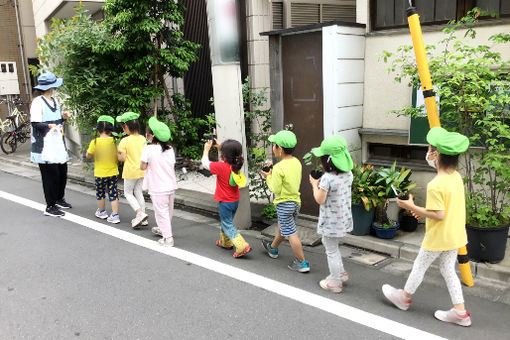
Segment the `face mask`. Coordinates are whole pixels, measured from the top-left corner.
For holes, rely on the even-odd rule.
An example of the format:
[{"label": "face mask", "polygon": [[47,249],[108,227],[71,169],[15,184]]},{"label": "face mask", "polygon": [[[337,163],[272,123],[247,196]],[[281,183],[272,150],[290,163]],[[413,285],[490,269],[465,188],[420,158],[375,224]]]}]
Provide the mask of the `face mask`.
[{"label": "face mask", "polygon": [[435,159],[433,160],[429,160],[429,155],[433,153],[434,152],[429,153],[428,151],[426,155],[426,160],[427,162],[430,167],[436,168]]}]

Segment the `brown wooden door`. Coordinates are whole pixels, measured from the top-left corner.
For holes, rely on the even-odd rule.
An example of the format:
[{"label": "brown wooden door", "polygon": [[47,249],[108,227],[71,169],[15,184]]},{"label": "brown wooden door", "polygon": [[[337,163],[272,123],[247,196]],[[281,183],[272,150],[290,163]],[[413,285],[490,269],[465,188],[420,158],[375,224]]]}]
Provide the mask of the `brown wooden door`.
[{"label": "brown wooden door", "polygon": [[[302,163],[302,157],[313,147],[319,146],[323,138],[323,100],[322,77],[322,31],[292,35],[282,37],[282,58],[283,92],[284,125],[292,124],[298,141],[294,154]],[[313,215],[318,215],[318,206],[315,202],[309,180],[309,174],[312,169],[303,165],[303,170],[301,186],[301,196],[302,202],[301,213]]]}]

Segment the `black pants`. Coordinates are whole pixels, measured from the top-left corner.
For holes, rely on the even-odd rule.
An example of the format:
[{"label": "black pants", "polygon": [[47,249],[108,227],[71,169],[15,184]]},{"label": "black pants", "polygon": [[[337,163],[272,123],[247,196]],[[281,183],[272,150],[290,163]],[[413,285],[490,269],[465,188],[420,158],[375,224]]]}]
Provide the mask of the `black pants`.
[{"label": "black pants", "polygon": [[64,198],[65,190],[67,179],[67,163],[62,164],[39,164],[42,180],[45,199],[48,207],[55,205],[56,202]]}]

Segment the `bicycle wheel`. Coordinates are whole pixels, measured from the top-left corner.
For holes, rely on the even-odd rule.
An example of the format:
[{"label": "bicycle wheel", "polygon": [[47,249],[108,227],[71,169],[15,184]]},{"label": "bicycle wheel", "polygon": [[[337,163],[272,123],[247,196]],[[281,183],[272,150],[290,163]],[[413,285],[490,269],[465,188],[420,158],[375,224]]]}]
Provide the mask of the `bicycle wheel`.
[{"label": "bicycle wheel", "polygon": [[16,132],[18,140],[20,143],[24,143],[31,138],[31,124],[28,122],[23,122],[16,130]]},{"label": "bicycle wheel", "polygon": [[15,133],[11,132],[6,132],[1,136],[0,141],[0,146],[3,152],[7,154],[15,152],[17,146],[17,142]]}]

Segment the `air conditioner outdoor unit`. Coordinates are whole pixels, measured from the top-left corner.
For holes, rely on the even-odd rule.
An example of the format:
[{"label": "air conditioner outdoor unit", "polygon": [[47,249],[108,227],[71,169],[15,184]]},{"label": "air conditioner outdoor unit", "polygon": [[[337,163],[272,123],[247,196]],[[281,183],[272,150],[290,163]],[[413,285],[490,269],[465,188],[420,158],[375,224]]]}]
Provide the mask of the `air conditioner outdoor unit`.
[{"label": "air conditioner outdoor unit", "polygon": [[0,62],[0,95],[20,95],[19,86],[18,75],[16,66],[16,62]]}]

